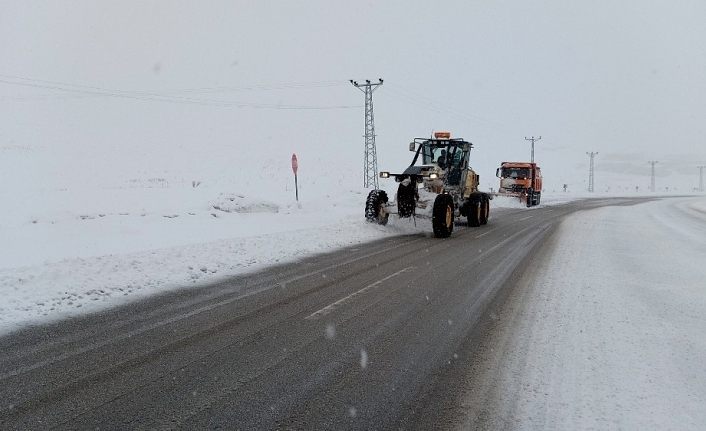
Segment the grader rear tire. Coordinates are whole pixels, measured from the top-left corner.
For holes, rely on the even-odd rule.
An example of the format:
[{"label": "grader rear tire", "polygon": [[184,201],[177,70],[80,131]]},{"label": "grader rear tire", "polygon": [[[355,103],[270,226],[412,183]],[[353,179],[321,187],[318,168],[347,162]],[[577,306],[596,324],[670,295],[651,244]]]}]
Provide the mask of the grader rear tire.
[{"label": "grader rear tire", "polygon": [[480,200],[475,200],[470,202],[468,206],[468,213],[467,218],[468,222],[468,226],[473,227],[478,227],[482,224],[483,210],[483,206]]},{"label": "grader rear tire", "polygon": [[482,207],[483,209],[482,214],[481,225],[486,225],[488,221],[490,209],[489,200],[486,199],[482,201]]},{"label": "grader rear tire", "polygon": [[453,230],[454,224],[454,207],[453,198],[447,194],[440,194],[435,198],[432,215],[432,223],[434,236],[438,238],[446,238],[450,236]]}]

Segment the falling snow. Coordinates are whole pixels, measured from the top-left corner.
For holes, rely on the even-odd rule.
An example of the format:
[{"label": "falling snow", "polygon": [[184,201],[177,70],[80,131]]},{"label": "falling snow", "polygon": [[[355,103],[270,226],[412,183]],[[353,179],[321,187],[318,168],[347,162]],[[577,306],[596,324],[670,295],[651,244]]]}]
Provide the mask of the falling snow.
[{"label": "falling snow", "polygon": [[367,368],[368,362],[368,355],[366,350],[365,349],[361,349],[360,356],[360,365],[363,369]]}]

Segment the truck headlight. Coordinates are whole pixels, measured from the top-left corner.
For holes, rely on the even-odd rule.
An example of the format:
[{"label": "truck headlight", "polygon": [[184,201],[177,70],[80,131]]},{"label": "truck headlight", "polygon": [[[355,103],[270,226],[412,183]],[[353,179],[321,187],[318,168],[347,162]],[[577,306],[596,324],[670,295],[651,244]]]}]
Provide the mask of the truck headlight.
[{"label": "truck headlight", "polygon": [[438,174],[436,173],[430,173],[429,176],[430,179],[436,179],[438,178]]},{"label": "truck headlight", "polygon": [[390,174],[389,172],[383,171],[381,172],[380,172],[379,176],[382,178],[389,178]]}]

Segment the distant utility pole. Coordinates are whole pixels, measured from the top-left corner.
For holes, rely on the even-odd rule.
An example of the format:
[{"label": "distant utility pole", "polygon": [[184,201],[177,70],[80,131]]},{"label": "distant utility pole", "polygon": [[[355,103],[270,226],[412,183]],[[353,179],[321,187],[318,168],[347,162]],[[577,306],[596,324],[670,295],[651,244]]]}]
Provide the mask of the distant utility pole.
[{"label": "distant utility pole", "polygon": [[701,165],[696,167],[698,168],[700,173],[699,180],[699,190],[700,192],[704,192],[704,175],[703,177],[704,172],[704,168],[706,168],[706,166]]},{"label": "distant utility pole", "polygon": [[537,139],[533,136],[530,138],[525,137],[525,140],[530,141],[531,141],[531,162],[534,163],[534,147],[535,141],[538,141],[542,139],[542,138],[540,135]]},{"label": "distant utility pole", "polygon": [[648,162],[651,166],[651,184],[650,189],[651,193],[656,191],[655,186],[655,165],[659,162],[657,161],[648,161]]},{"label": "distant utility pole", "polygon": [[588,192],[594,192],[594,157],[599,153],[597,152],[586,152],[586,153],[590,158],[589,173]]},{"label": "distant utility pole", "polygon": [[360,84],[356,81],[350,80],[351,84],[360,90],[365,94],[365,147],[363,167],[364,175],[364,187],[369,188],[369,187],[378,188],[377,159],[376,152],[373,107],[373,100],[372,95],[376,88],[383,84],[383,80],[379,78],[379,82],[373,83],[367,79],[365,84]]}]

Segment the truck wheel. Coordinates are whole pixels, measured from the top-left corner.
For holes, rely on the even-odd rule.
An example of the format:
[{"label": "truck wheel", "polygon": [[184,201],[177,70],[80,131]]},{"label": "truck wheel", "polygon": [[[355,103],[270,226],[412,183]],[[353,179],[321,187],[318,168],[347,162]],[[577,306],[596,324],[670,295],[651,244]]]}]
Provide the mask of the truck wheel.
[{"label": "truck wheel", "polygon": [[416,205],[416,183],[411,183],[407,186],[400,184],[397,193],[397,208],[399,217],[404,218],[414,216]]},{"label": "truck wheel", "polygon": [[367,222],[376,223],[383,225],[387,224],[389,215],[385,209],[385,204],[389,201],[386,192],[382,190],[375,189],[370,191],[366,200],[365,215]]},{"label": "truck wheel", "polygon": [[475,200],[470,202],[468,206],[468,215],[467,217],[469,227],[476,227],[480,226],[482,222],[483,212],[483,206],[480,200]]},{"label": "truck wheel", "polygon": [[484,225],[488,223],[490,209],[489,200],[484,200],[482,204],[483,208],[482,214],[481,225]]},{"label": "truck wheel", "polygon": [[536,193],[536,205],[539,205],[541,201],[541,193],[537,192],[539,193]]},{"label": "truck wheel", "polygon": [[531,207],[533,204],[534,197],[534,193],[532,189],[529,189],[527,192],[526,201],[526,205],[527,207]]},{"label": "truck wheel", "polygon": [[454,205],[452,197],[447,194],[440,194],[435,199],[433,207],[432,222],[434,236],[438,238],[445,238],[450,236],[453,230],[454,222]]}]

